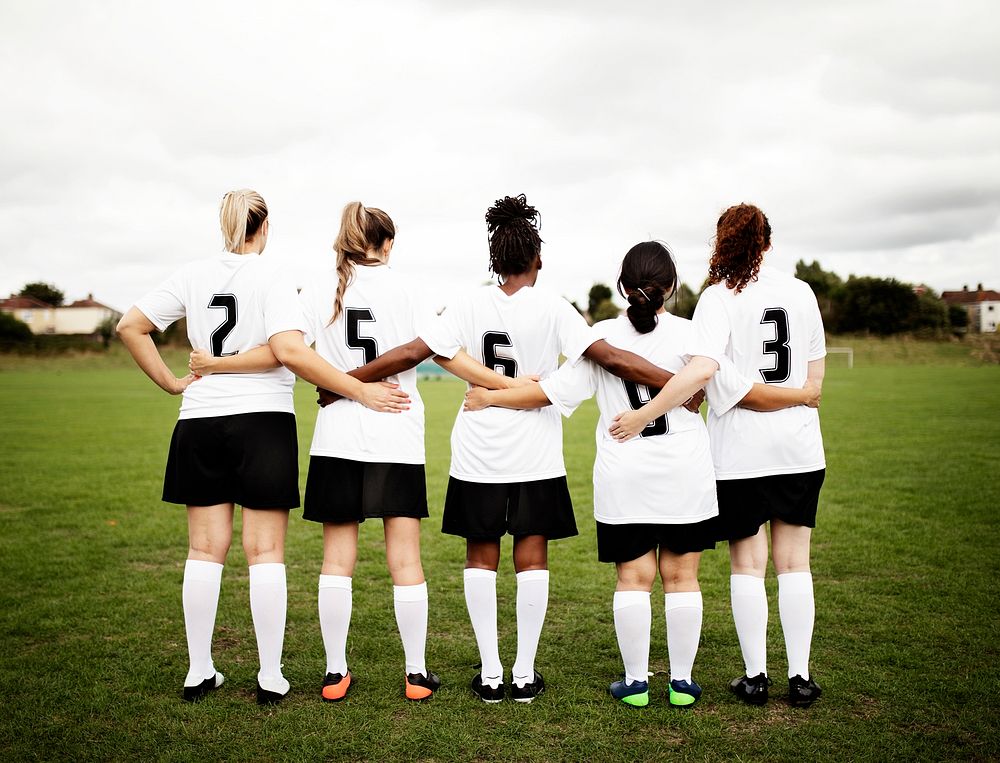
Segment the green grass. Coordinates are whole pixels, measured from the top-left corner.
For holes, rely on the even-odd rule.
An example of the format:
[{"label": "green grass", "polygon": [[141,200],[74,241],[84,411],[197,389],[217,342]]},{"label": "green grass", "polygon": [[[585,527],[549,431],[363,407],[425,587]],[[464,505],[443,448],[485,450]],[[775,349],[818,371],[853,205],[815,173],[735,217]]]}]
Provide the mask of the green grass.
[{"label": "green grass", "polygon": [[[484,706],[466,690],[478,657],[462,594],[463,541],[438,533],[448,463],[448,435],[463,386],[449,381],[425,382],[430,520],[424,524],[423,557],[432,599],[427,661],[446,684],[430,703],[410,705],[401,698],[402,661],[378,521],[363,524],[348,657],[358,683],[344,703],[326,706],[317,699],[324,663],[314,597],[321,556],[320,528],[292,515],[288,545],[289,613],[284,662],[293,691],[280,707],[260,710],[253,702],[256,655],[248,605],[246,563],[237,542],[225,571],[215,642],[215,662],[227,676],[224,688],[196,707],[178,701],[186,661],[179,592],[187,540],[183,510],[158,502],[163,462],[178,401],[161,394],[119,355],[48,359],[0,359],[0,631],[2,635],[0,749],[3,759],[342,759],[385,760],[765,759],[990,759],[1000,756],[997,671],[1000,636],[1000,488],[997,481],[1000,446],[1000,368],[958,358],[951,346],[913,348],[906,364],[891,345],[853,339],[861,348],[853,372],[831,359],[822,413],[829,465],[812,555],[818,608],[812,665],[825,697],[808,712],[788,708],[780,679],[766,709],[743,707],[724,688],[742,668],[728,604],[728,562],[724,547],[703,557],[704,630],[695,673],[706,695],[692,712],[670,710],[665,700],[667,664],[662,607],[654,606],[652,704],[641,711],[614,704],[605,691],[621,669],[611,615],[614,569],[596,562],[590,479],[596,409],[590,404],[565,424],[565,452],[581,536],[551,545],[552,596],[537,660],[550,690],[532,705]],[[507,542],[499,578],[501,654],[509,668],[515,648],[514,581]],[[772,576],[769,665],[776,680],[785,668]],[[315,413],[309,388],[296,390],[304,468]]]}]

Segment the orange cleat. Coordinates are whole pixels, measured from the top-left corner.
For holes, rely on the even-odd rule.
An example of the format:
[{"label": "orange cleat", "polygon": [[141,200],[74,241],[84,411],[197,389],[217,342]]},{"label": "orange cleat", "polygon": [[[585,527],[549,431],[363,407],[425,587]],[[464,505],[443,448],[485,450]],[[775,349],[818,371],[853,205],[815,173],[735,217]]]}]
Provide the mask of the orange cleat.
[{"label": "orange cleat", "polygon": [[425,675],[418,673],[407,674],[405,678],[405,695],[408,700],[418,701],[430,698],[439,687],[441,683],[439,678],[435,673],[428,671]]},{"label": "orange cleat", "polygon": [[342,700],[345,696],[352,683],[352,677],[349,670],[345,676],[339,673],[327,673],[323,682],[322,695],[323,702],[336,702]]}]

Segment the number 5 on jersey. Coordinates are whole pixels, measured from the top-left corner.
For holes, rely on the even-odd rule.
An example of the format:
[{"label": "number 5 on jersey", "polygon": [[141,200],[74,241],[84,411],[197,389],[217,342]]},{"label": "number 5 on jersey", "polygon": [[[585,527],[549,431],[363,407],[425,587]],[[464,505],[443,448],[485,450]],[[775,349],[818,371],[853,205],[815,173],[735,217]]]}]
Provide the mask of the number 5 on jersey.
[{"label": "number 5 on jersey", "polygon": [[368,308],[345,308],[346,345],[350,348],[363,351],[364,364],[372,362],[379,357],[377,340],[369,336],[363,336],[360,331],[360,323],[374,323],[375,319],[372,310]]}]

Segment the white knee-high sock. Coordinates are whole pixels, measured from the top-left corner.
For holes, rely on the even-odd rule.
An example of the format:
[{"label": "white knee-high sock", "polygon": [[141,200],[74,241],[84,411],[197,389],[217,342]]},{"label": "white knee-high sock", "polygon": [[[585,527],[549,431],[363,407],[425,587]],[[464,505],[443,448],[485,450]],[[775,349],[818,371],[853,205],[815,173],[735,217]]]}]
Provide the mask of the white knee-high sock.
[{"label": "white knee-high sock", "polygon": [[615,629],[624,666],[626,683],[630,684],[636,681],[647,682],[650,643],[651,613],[650,593],[643,591],[620,591],[614,593],[613,604]]},{"label": "white knee-high sock", "polygon": [[346,645],[352,611],[352,577],[320,574],[319,579],[318,600],[319,616],[323,641],[326,654],[326,672],[346,675],[348,671],[346,652]]},{"label": "white knee-high sock", "polygon": [[667,640],[671,680],[691,681],[694,662],[699,644],[703,615],[703,603],[701,591],[693,592],[677,592],[665,594],[665,614],[667,633]]},{"label": "white knee-high sock", "polygon": [[524,571],[516,574],[517,586],[516,613],[517,621],[517,654],[512,670],[513,681],[519,688],[532,681],[534,675],[534,664],[539,640],[547,610],[549,583],[549,571],[545,569]]},{"label": "white knee-high sock", "polygon": [[407,674],[419,673],[426,676],[425,651],[428,617],[428,594],[426,582],[420,584],[405,586],[394,586],[394,608],[398,628],[404,648],[405,668]]},{"label": "white knee-high sock", "polygon": [[810,571],[778,574],[779,594],[779,612],[787,653],[789,678],[798,675],[807,680],[809,679],[809,661],[815,614],[815,607],[813,583]]},{"label": "white knee-high sock", "polygon": [[284,563],[263,563],[249,566],[250,601],[260,663],[258,681],[263,689],[281,694],[287,693],[289,686],[281,671],[281,659],[286,618],[287,602],[286,569]]},{"label": "white knee-high sock", "polygon": [[221,585],[223,565],[212,562],[188,559],[185,565],[182,590],[182,601],[189,656],[189,670],[184,682],[184,686],[195,686],[214,676],[215,670],[211,652],[212,639]]},{"label": "white knee-high sock", "polygon": [[768,607],[764,579],[749,575],[731,575],[731,599],[733,616],[745,665],[746,676],[753,677],[766,672],[766,635],[768,615]]},{"label": "white knee-high sock", "polygon": [[464,582],[465,596],[470,618],[476,637],[482,665],[481,674],[483,684],[496,687],[502,683],[503,671],[498,649],[496,585],[496,571],[473,568],[467,568],[464,572]]}]

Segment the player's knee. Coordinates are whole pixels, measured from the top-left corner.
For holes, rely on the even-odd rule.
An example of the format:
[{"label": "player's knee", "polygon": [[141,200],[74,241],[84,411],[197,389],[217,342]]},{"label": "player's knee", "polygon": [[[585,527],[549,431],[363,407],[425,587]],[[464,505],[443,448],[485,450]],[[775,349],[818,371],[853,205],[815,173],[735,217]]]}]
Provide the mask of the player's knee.
[{"label": "player's knee", "polygon": [[229,539],[200,538],[202,539],[192,539],[189,543],[189,549],[188,558],[194,560],[205,561],[209,561],[221,564],[225,561],[230,545]]},{"label": "player's knee", "polygon": [[243,542],[243,548],[249,565],[265,563],[279,562],[283,562],[283,545],[277,542],[277,540],[272,538],[245,538]]}]

